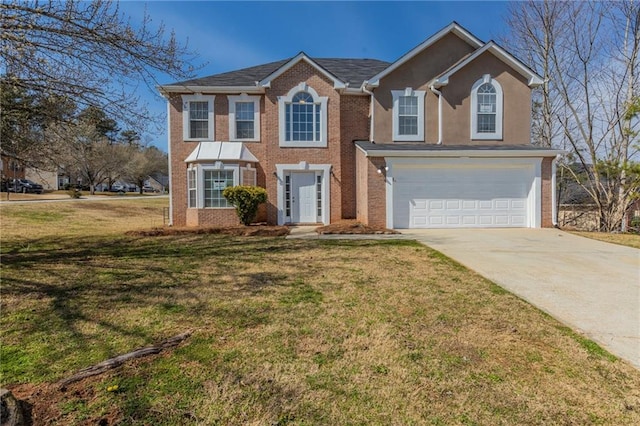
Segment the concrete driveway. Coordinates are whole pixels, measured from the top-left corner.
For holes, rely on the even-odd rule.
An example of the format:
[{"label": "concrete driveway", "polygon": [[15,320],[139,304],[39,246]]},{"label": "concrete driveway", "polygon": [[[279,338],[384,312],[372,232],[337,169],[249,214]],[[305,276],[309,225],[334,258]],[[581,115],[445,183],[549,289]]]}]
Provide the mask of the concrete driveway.
[{"label": "concrete driveway", "polygon": [[640,369],[640,250],[597,241],[577,236],[553,229],[461,229],[449,230],[439,229],[435,230],[402,230],[402,233],[441,252],[496,283],[592,339],[612,353],[628,361]]}]

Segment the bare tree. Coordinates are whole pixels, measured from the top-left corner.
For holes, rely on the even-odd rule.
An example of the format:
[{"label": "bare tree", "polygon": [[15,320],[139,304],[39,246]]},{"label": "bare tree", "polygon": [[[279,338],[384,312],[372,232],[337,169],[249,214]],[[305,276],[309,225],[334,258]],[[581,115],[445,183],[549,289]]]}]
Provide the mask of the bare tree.
[{"label": "bare tree", "polygon": [[155,173],[167,173],[168,165],[168,158],[166,154],[155,147],[140,147],[133,152],[126,167],[125,177],[137,185],[140,193],[142,193],[144,184],[149,178],[149,176]]},{"label": "bare tree", "polygon": [[195,57],[186,47],[178,44],[173,33],[167,33],[163,25],[153,28],[148,14],[134,24],[119,10],[117,2],[100,0],[89,1],[67,0],[3,0],[0,4],[0,47],[1,57],[0,70],[5,84],[34,96],[45,98],[53,95],[73,100],[82,110],[91,105],[102,108],[107,115],[129,127],[139,129],[142,124],[154,123],[158,117],[152,116],[133,93],[142,82],[152,89],[157,85],[156,75],[160,74],[179,79],[192,77],[194,69],[191,63]]},{"label": "bare tree", "polygon": [[96,186],[105,181],[116,170],[124,168],[131,155],[132,148],[128,146],[112,143],[94,124],[84,121],[78,123],[52,126],[50,130],[49,157],[54,165],[69,175],[76,176],[81,179],[82,183],[88,185],[91,195],[95,193]]},{"label": "bare tree", "polygon": [[626,211],[640,187],[635,158],[638,148],[634,143],[638,121],[629,111],[639,93],[640,11],[638,4],[631,1],[613,3],[589,1],[581,2],[529,1],[510,4],[509,20],[513,47],[545,77],[546,83],[538,94],[540,105],[534,129],[538,129],[538,140],[543,145],[570,149],[564,170],[571,175],[589,195],[598,209],[601,231],[611,231],[622,228]]}]

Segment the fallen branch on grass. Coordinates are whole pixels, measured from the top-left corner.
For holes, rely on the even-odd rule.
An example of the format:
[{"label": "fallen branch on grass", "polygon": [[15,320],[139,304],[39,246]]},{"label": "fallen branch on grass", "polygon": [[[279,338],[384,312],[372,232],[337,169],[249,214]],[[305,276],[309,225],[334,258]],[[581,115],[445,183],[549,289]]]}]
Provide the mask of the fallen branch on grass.
[{"label": "fallen branch on grass", "polygon": [[165,340],[156,345],[139,349],[129,353],[112,358],[90,367],[85,368],[68,378],[61,380],[58,384],[61,389],[72,383],[85,379],[85,378],[101,374],[109,370],[117,367],[129,360],[159,353],[164,350],[176,346],[190,336],[193,332],[189,331]]}]

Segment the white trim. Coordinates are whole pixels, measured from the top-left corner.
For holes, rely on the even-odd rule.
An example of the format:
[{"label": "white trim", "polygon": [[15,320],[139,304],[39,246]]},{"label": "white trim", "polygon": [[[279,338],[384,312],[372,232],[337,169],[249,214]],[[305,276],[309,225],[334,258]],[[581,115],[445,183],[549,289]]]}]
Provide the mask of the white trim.
[{"label": "white trim", "polygon": [[[183,141],[211,141],[215,140],[215,122],[214,107],[215,95],[205,95],[199,94],[189,95],[181,94],[182,100],[183,132]],[[206,102],[208,103],[208,137],[204,138],[190,138],[190,125],[189,108],[190,102]]]},{"label": "white trim", "polygon": [[552,216],[552,225],[558,227],[558,216],[556,199],[557,195],[556,190],[557,180],[556,182],[557,164],[557,160],[559,159],[559,155],[553,158],[552,163],[551,189]]},{"label": "white trim", "polygon": [[277,221],[278,225],[284,225],[286,221],[284,209],[285,207],[285,173],[300,171],[315,171],[321,173],[322,179],[322,223],[326,225],[330,224],[330,188],[331,164],[308,164],[305,160],[297,164],[276,164],[277,192]]},{"label": "white trim", "polygon": [[262,87],[271,87],[271,82],[288,70],[301,61],[304,61],[313,67],[321,74],[333,82],[335,89],[342,89],[346,88],[346,84],[342,81],[319,65],[305,54],[304,52],[300,52],[299,54],[292,58],[286,63],[258,83]]},{"label": "white trim", "polygon": [[432,85],[438,88],[447,85],[450,77],[464,67],[484,53],[488,51],[523,76],[528,79],[528,83],[529,87],[536,87],[543,84],[543,78],[537,74],[516,58],[507,52],[492,41],[490,41],[481,48],[477,50],[467,58],[433,80]]},{"label": "white trim", "polygon": [[386,215],[386,228],[394,229],[394,222],[393,196],[395,183],[394,174],[400,169],[427,168],[438,167],[442,168],[467,167],[493,167],[500,166],[506,168],[520,168],[524,171],[529,171],[532,179],[527,198],[527,220],[526,227],[533,228],[541,228],[541,170],[542,158],[495,158],[485,162],[483,157],[473,158],[403,158],[385,157],[385,162],[388,169],[386,179],[386,201],[385,205]]},{"label": "white trim", "polygon": [[451,32],[455,34],[474,48],[479,48],[484,44],[479,39],[455,22],[453,22],[423,42],[401,57],[385,69],[370,79],[362,84],[372,87],[377,87],[380,80],[424,50],[435,43],[446,35]]},{"label": "white trim", "polygon": [[172,143],[171,134],[171,105],[169,99],[167,99],[167,123],[168,161],[169,189],[169,221],[168,225],[173,227],[173,198],[174,194],[172,182],[172,151],[171,147]]},{"label": "white trim", "polygon": [[[393,106],[393,117],[392,121],[393,135],[393,141],[425,141],[425,113],[424,109],[425,105],[425,97],[426,91],[414,90],[410,88],[407,88],[403,90],[392,90]],[[417,119],[417,135],[400,135],[399,130],[399,98],[404,97],[417,97]]]},{"label": "white trim", "polygon": [[[470,95],[471,98],[470,109],[471,116],[470,121],[471,125],[470,130],[472,140],[503,140],[503,92],[500,83],[496,80],[491,78],[490,74],[485,74],[482,78],[478,80],[473,84]],[[491,84],[494,88],[496,92],[496,101],[495,126],[496,124],[495,132],[489,133],[481,133],[477,131],[477,119],[478,115],[477,108],[477,89],[484,84]]]},{"label": "white trim", "polygon": [[443,158],[447,157],[456,158],[462,157],[479,158],[488,158],[492,157],[501,158],[524,158],[545,157],[554,156],[564,152],[559,150],[476,150],[472,149],[466,150],[443,150],[439,151],[433,150],[395,150],[391,149],[387,150],[381,150],[369,151],[357,145],[360,150],[364,152],[366,157],[423,158],[427,158],[431,157],[438,158]]},{"label": "white trim", "polygon": [[[233,96],[229,95],[227,96],[229,107],[229,141],[260,141],[260,104],[261,96],[250,96],[243,92],[241,95]],[[236,138],[236,122],[235,118],[236,114],[236,102],[252,102],[254,105],[254,138]]]},{"label": "white trim", "polygon": [[[279,147],[327,147],[327,122],[328,110],[327,112],[328,97],[321,97],[312,87],[308,86],[306,82],[301,82],[290,90],[286,96],[278,96],[279,123]],[[291,103],[293,97],[302,90],[308,93],[314,98],[314,103],[320,105],[320,141],[286,141],[286,104]]]},{"label": "white trim", "polygon": [[188,92],[193,94],[200,93],[233,94],[242,93],[261,94],[265,93],[265,89],[263,87],[251,86],[204,86],[182,85],[168,85],[164,86],[158,86],[157,88],[163,96],[172,93],[183,93]]},{"label": "white trim", "polygon": [[205,207],[204,202],[204,171],[233,171],[233,187],[239,184],[239,164],[226,164],[219,161],[213,164],[195,164],[197,171],[196,177],[197,197],[197,201],[198,209],[212,209],[216,210],[223,209],[234,209],[232,205],[225,207]]},{"label": "white trim", "polygon": [[[187,167],[187,209],[196,209],[200,207],[198,194],[199,193],[198,180],[199,182],[198,173],[198,169],[197,165],[192,164]],[[189,206],[190,198],[190,178],[189,174],[192,172],[195,173],[195,188],[192,188],[195,190],[196,196],[195,202],[195,206]]]}]

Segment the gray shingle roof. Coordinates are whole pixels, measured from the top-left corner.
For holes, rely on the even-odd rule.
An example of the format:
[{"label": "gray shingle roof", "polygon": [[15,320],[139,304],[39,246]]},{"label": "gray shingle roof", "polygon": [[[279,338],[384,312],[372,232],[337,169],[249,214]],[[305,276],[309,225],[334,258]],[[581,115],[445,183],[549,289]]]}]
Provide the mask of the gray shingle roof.
[{"label": "gray shingle roof", "polygon": [[[352,87],[358,87],[367,79],[377,74],[390,65],[390,63],[374,59],[354,59],[332,58],[310,58],[327,71]],[[254,86],[256,81],[260,81],[275,71],[290,60],[291,58],[260,65],[242,69],[184,81],[170,84],[170,86]]]}]

